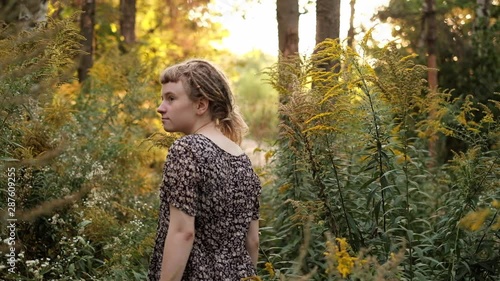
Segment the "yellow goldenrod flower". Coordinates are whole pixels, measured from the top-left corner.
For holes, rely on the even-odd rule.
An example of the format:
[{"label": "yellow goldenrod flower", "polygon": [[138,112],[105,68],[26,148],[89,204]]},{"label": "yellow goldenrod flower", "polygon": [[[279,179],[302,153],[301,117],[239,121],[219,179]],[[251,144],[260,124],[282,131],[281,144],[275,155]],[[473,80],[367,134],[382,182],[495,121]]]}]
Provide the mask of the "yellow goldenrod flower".
[{"label": "yellow goldenrod flower", "polygon": [[345,238],[336,238],[335,240],[338,242],[340,247],[340,251],[344,251],[348,248],[348,244]]},{"label": "yellow goldenrod flower", "polygon": [[406,162],[411,162],[411,158],[407,155],[405,154],[401,154],[396,156],[396,160],[397,164],[402,164]]},{"label": "yellow goldenrod flower", "polygon": [[500,229],[500,216],[498,217],[497,217],[496,221],[491,227],[491,229],[495,231]]},{"label": "yellow goldenrod flower", "polygon": [[266,152],[264,156],[265,156],[265,161],[267,162],[274,156],[275,152],[276,151],[270,150]]},{"label": "yellow goldenrod flower", "polygon": [[344,278],[348,276],[351,272],[351,271],[354,266],[354,262],[358,259],[354,257],[351,257],[347,250],[348,250],[349,246],[345,238],[336,238],[336,240],[339,244],[339,245],[335,250],[336,260],[338,264],[337,269],[342,276]]},{"label": "yellow goldenrod flower", "polygon": [[329,261],[329,265],[327,269],[326,268],[326,273],[330,273],[336,269],[340,274],[345,279],[352,271],[358,258],[354,257],[351,257],[348,251],[350,247],[346,239],[344,238],[336,238],[335,241],[339,244],[336,245],[329,241],[326,242],[326,252],[324,252],[325,257],[327,257]]},{"label": "yellow goldenrod flower", "polygon": [[500,209],[500,201],[498,200],[493,200],[491,204],[492,206],[493,207],[497,209]]},{"label": "yellow goldenrod flower", "polygon": [[290,184],[285,184],[281,186],[280,186],[278,190],[279,192],[279,193],[283,194],[285,192],[291,187],[293,186]]},{"label": "yellow goldenrod flower", "polygon": [[465,126],[466,124],[467,126],[467,119],[466,121],[465,113],[462,111],[456,118],[457,120],[460,124]]},{"label": "yellow goldenrod flower", "polygon": [[344,279],[345,278],[350,274],[352,269],[354,266],[354,260],[357,258],[351,258],[349,255],[338,260],[339,264],[337,267],[338,270]]},{"label": "yellow goldenrod flower", "polygon": [[463,218],[460,220],[459,225],[462,227],[472,231],[478,231],[484,223],[490,213],[490,209],[482,209],[475,212],[472,212],[468,214]]},{"label": "yellow goldenrod flower", "polygon": [[273,267],[272,263],[268,262],[266,262],[265,265],[266,270],[267,270],[270,275],[270,276],[272,279],[275,275],[274,267]]}]

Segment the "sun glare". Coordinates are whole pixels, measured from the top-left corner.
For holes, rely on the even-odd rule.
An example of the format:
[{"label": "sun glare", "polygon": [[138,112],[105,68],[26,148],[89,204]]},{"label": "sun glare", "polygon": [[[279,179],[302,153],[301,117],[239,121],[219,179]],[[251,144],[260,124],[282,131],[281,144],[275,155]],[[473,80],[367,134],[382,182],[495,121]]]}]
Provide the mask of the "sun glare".
[{"label": "sun glare", "polygon": [[[276,1],[261,1],[259,3],[242,0],[231,1],[227,0],[215,0],[211,5],[221,16],[214,19],[215,21],[219,22],[228,30],[229,34],[223,41],[221,46],[228,49],[237,54],[243,54],[255,49],[259,49],[266,53],[274,55],[278,53],[278,40],[276,14]],[[373,34],[373,38],[383,44],[393,40],[392,34],[392,26],[378,21],[372,21],[373,14],[377,11],[377,8],[388,4],[389,0],[373,0],[371,1],[357,1],[355,9],[355,14],[354,25],[357,30],[367,30],[374,27]],[[301,15],[299,19],[299,51],[304,54],[310,53],[314,49],[315,43],[315,9],[314,3],[307,6],[307,13]],[[342,40],[346,38],[349,25],[350,12],[349,1],[341,1],[341,31],[340,36]],[[302,5],[304,1],[298,1]]]}]

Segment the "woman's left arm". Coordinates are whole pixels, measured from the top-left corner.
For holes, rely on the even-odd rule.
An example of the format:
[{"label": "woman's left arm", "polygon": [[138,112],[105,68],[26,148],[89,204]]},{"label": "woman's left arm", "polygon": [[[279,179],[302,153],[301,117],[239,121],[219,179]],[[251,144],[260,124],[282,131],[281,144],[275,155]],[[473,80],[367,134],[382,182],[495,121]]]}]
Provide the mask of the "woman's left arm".
[{"label": "woman's left arm", "polygon": [[195,226],[194,228],[195,217],[188,215],[174,206],[170,205],[170,221],[167,235],[164,247],[160,281],[177,281],[181,280],[193,245],[195,233]]}]

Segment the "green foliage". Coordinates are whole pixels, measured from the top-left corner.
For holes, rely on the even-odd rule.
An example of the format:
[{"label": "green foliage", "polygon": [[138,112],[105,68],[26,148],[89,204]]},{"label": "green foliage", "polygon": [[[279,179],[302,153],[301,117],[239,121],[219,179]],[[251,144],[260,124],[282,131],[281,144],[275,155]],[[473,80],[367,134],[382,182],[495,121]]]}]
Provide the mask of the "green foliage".
[{"label": "green foliage", "polygon": [[[79,52],[81,38],[74,24],[74,17],[62,20],[49,20],[46,26],[16,34],[2,34],[0,44],[1,84],[1,122],[2,171],[15,167],[15,204],[17,261],[15,274],[5,275],[5,280],[73,280],[135,280],[144,279],[152,247],[157,215],[153,189],[158,183],[161,159],[154,155],[159,150],[148,150],[141,142],[154,131],[154,104],[149,103],[157,85],[148,79],[152,67],[139,61],[135,52],[124,55],[112,50],[95,62],[87,85],[83,87],[72,81],[74,61]],[[0,191],[2,217],[7,217],[7,189]],[[7,187],[7,173],[1,172],[2,187]],[[6,237],[7,221],[2,220],[2,237]],[[0,249],[3,257],[10,249],[4,243]],[[5,269],[7,259],[1,259],[0,264]]]},{"label": "green foliage", "polygon": [[[118,22],[118,1],[99,2],[96,8],[95,45],[94,62],[87,80],[81,85],[74,80],[82,38],[77,27],[79,7],[74,7],[71,1],[57,1],[48,10],[58,19],[49,19],[47,23],[19,33],[17,24],[0,29],[0,138],[2,171],[15,167],[16,241],[16,274],[4,275],[7,259],[0,260],[3,280],[145,280],[156,229],[158,204],[157,188],[166,149],[176,136],[157,133],[162,127],[155,111],[159,101],[158,72],[169,64],[193,56],[212,58],[217,53],[211,44],[225,34],[220,27],[209,20],[208,1],[170,1],[171,6],[164,10],[166,4],[155,1],[146,1],[137,7],[137,44],[127,45],[120,36]],[[1,200],[0,207],[2,217],[8,218],[7,200]],[[7,221],[1,220],[2,237],[7,237]],[[4,242],[0,247],[0,253],[3,257],[10,249]],[[2,186],[7,187],[7,173],[2,172],[0,177]],[[1,188],[0,197],[7,198],[7,189]]]},{"label": "green foliage", "polygon": [[272,140],[276,139],[277,132],[278,120],[276,113],[278,109],[278,97],[277,93],[269,84],[265,83],[266,77],[263,73],[263,69],[272,64],[271,58],[265,56],[263,53],[254,51],[249,53],[238,59],[234,69],[237,75],[234,79],[234,86],[238,104],[245,120],[249,127],[249,136],[257,141]]},{"label": "green foliage", "polygon": [[[226,53],[216,51],[211,44],[225,34],[220,27],[210,21],[207,1],[171,1],[172,6],[167,9],[158,1],[147,1],[138,7],[137,20],[137,45],[126,45],[119,36],[117,2],[105,1],[97,5],[96,18],[94,63],[87,80],[80,85],[74,79],[82,38],[78,30],[78,9],[67,2],[56,2],[53,12],[60,19],[49,19],[47,23],[19,33],[17,28],[1,28],[0,35],[0,125],[1,165],[2,171],[15,167],[15,181],[16,255],[15,274],[4,275],[7,259],[0,260],[3,280],[145,280],[156,229],[158,204],[157,189],[166,148],[178,135],[158,133],[162,126],[155,112],[160,98],[157,81],[160,70],[169,64],[194,56],[209,58]],[[276,129],[275,106],[267,101],[277,97],[268,86],[264,86],[257,74],[262,67],[259,55],[246,57],[235,68],[240,75],[237,83],[248,106],[244,106],[248,117],[252,111],[260,112],[260,117],[250,122],[256,138],[272,138]],[[8,217],[7,200],[1,200],[0,207],[2,217]],[[2,237],[7,237],[7,220],[1,220]],[[0,250],[2,257],[11,250],[6,243],[2,243]],[[0,177],[2,186],[7,187],[7,173],[2,172]],[[1,188],[0,197],[7,198],[7,189]],[[251,80],[244,78],[250,73],[255,76]]]},{"label": "green foliage", "polygon": [[[267,74],[276,91],[263,86],[257,73],[263,68],[261,54],[251,54],[236,64],[235,88],[253,137],[259,140],[276,137],[277,117],[273,115],[277,91],[285,103],[280,110],[282,118],[277,150],[269,152],[266,157],[275,153],[275,174],[261,171],[266,181],[263,192],[260,276],[268,280],[299,277],[320,280],[382,280],[493,280],[499,277],[499,157],[498,98],[491,93],[497,89],[494,53],[498,50],[493,39],[498,25],[497,21],[474,33],[472,55],[482,63],[464,67],[462,74],[474,69],[474,83],[463,80],[459,90],[471,87],[475,96],[453,100],[454,91],[430,95],[422,78],[426,68],[414,63],[414,57],[403,57],[392,44],[368,57],[365,41],[361,53],[343,48],[335,41],[325,42],[317,54],[302,61],[278,64]],[[104,2],[98,7],[97,50],[89,78],[82,86],[72,80],[81,37],[67,8],[61,12],[62,20],[49,20],[47,24],[18,34],[11,28],[0,29],[0,141],[1,153],[0,197],[7,198],[7,168],[16,168],[16,274],[2,277],[6,280],[144,280],[155,234],[158,203],[156,192],[166,148],[176,136],[156,133],[162,127],[154,112],[159,100],[157,74],[166,64],[194,55],[210,58],[216,55],[211,44],[224,34],[207,19],[206,1],[179,1],[183,9],[169,9],[169,14],[178,10],[177,21],[154,1],[145,1],[138,9],[138,45],[127,47],[117,33],[116,2]],[[437,167],[427,155],[428,142],[439,134],[447,134],[466,144],[467,150],[455,153],[452,161]],[[339,74],[319,68],[324,61],[340,61],[343,67]],[[1,217],[8,217],[7,200],[1,200]],[[6,220],[1,220],[1,236],[6,237]],[[10,250],[5,243],[0,246],[1,256]],[[6,259],[1,259],[0,268],[6,268]]]},{"label": "green foliage", "polygon": [[[226,50],[219,50],[214,47],[227,33],[219,24],[212,21],[213,12],[207,4],[211,1],[205,0],[188,1],[180,0],[173,0],[166,3],[162,1],[150,0],[146,0],[137,6],[137,15],[136,20],[138,29],[137,34],[141,44],[137,47],[141,57],[145,60],[159,60],[161,69],[171,64],[176,63],[191,57],[200,57],[209,59],[221,56],[227,55]],[[114,27],[116,34],[116,21]],[[160,72],[159,68],[155,74]],[[114,14],[118,14],[115,9]]]},{"label": "green foliage", "polygon": [[[454,0],[450,1],[436,1],[436,48],[439,72],[439,86],[443,89],[454,89],[452,96],[463,98],[468,95],[472,95],[475,102],[480,102],[489,105],[488,99],[499,100],[493,93],[500,91],[499,79],[500,59],[499,53],[498,38],[500,23],[498,19],[500,7],[496,1],[489,1],[488,11],[482,18],[478,13],[478,4],[474,1]],[[386,8],[378,12],[378,17],[382,20],[388,22],[399,28],[393,30],[393,34],[401,39],[401,51],[409,53],[419,53],[418,62],[422,64],[426,63],[426,48],[424,42],[426,29],[423,25],[423,2],[418,0],[392,0]],[[490,109],[497,117],[500,112],[491,105]]]},{"label": "green foliage", "polygon": [[[495,228],[485,227],[470,233],[457,225],[468,212],[489,204],[493,198],[499,198],[499,136],[498,119],[489,108],[499,106],[497,102],[487,105],[478,104],[469,99],[464,104],[450,98],[450,93],[431,93],[426,86],[425,78],[426,67],[414,63],[413,56],[403,57],[392,44],[367,56],[366,37],[362,43],[362,53],[357,53],[333,40],[320,44],[317,53],[310,58],[278,64],[269,71],[273,85],[285,98],[280,110],[282,118],[275,163],[276,179],[274,187],[263,190],[264,204],[274,216],[265,216],[262,241],[267,267],[273,266],[273,278],[268,269],[261,272],[268,279],[298,276],[310,273],[314,280],[342,280],[351,276],[352,280],[432,280],[492,280],[500,276],[499,240]],[[430,140],[438,134],[446,134],[465,140],[469,148],[466,152],[456,154],[452,161],[443,166],[436,166],[429,157],[427,149]],[[359,264],[344,254],[324,256],[328,232],[336,238],[346,238],[354,257],[359,254]],[[323,70],[321,66],[330,61],[339,61],[343,67],[339,73]],[[490,215],[483,221],[491,226],[495,221],[495,216]],[[333,268],[340,274],[332,274],[330,262],[339,266]],[[400,253],[401,257],[393,261],[389,258]],[[363,266],[363,259],[372,266]],[[480,113],[479,122],[473,117]]]}]

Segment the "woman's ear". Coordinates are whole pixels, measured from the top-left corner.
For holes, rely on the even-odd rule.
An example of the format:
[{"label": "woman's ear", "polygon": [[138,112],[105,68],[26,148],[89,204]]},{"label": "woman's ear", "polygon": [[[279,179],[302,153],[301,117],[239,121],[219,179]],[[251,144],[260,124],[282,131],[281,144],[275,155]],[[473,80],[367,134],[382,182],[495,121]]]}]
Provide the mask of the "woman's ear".
[{"label": "woman's ear", "polygon": [[199,99],[197,103],[197,112],[199,115],[203,115],[204,113],[208,111],[209,107],[209,100],[203,97]]}]

